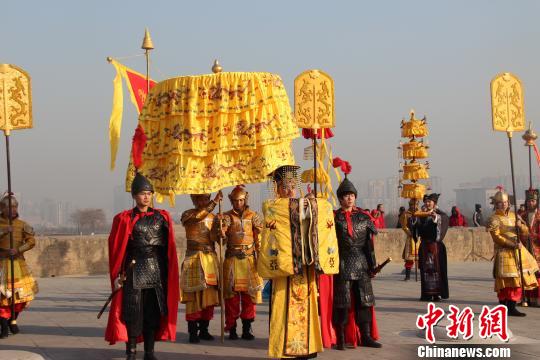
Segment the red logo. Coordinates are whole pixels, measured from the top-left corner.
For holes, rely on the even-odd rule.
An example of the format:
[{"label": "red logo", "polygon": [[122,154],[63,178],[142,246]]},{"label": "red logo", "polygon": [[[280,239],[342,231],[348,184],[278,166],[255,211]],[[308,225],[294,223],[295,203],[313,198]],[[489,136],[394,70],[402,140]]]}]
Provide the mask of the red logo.
[{"label": "red logo", "polygon": [[436,307],[434,303],[428,303],[428,313],[422,316],[419,315],[416,322],[416,326],[420,329],[426,329],[425,336],[426,340],[430,343],[434,343],[435,339],[433,331],[433,327],[444,317],[444,311],[442,308]]},{"label": "red logo", "polygon": [[454,339],[457,339],[459,334],[463,334],[463,339],[466,340],[470,339],[473,335],[473,322],[474,314],[471,308],[467,307],[460,312],[459,308],[453,305],[449,306],[450,313],[447,317],[451,323],[446,328],[447,332],[447,336]]},{"label": "red logo", "polygon": [[503,305],[499,305],[490,310],[487,306],[482,306],[482,311],[480,315],[479,320],[480,337],[485,339],[497,335],[500,339],[505,342],[509,340],[507,322],[507,307]]},{"label": "red logo", "polygon": [[[484,305],[478,318],[479,332],[479,336],[484,339],[498,336],[500,340],[505,342],[509,340],[507,318],[507,308],[503,305],[498,305],[491,309]],[[462,311],[457,307],[453,305],[448,306],[449,311],[447,318],[450,323],[446,328],[446,333],[449,338],[456,339],[461,334],[464,340],[472,339],[474,328],[473,320],[475,315],[470,307],[466,307]],[[416,327],[421,330],[425,329],[425,337],[428,342],[432,344],[435,342],[434,327],[444,317],[445,313],[443,309],[438,307],[433,303],[429,303],[426,314],[417,316]]]}]

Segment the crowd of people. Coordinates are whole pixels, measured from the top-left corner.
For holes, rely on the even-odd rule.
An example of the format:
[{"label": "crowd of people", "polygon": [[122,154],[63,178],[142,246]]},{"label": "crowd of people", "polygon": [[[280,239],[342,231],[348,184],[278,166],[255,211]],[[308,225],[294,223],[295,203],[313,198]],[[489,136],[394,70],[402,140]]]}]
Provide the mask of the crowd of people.
[{"label": "crowd of people", "polygon": [[[186,231],[186,249],[182,263],[178,265],[173,220],[167,211],[152,208],[153,185],[138,173],[130,188],[136,206],[115,216],[109,238],[109,263],[112,298],[105,335],[108,343],[126,342],[126,359],[136,359],[137,343],[144,342],[144,360],[156,359],[153,345],[160,340],[176,341],[178,305],[185,304],[185,317],[190,344],[215,340],[209,329],[216,305],[224,308],[226,332],[229,340],[254,340],[252,325],[256,318],[256,306],[262,302],[263,278],[268,280],[270,312],[268,355],[272,358],[313,358],[325,348],[344,349],[359,346],[380,348],[372,278],[379,272],[373,240],[380,230],[385,228],[383,203],[372,211],[357,207],[357,190],[347,176],[340,184],[336,192],[341,207],[333,211],[330,202],[311,193],[299,198],[298,166],[282,166],[270,174],[275,197],[265,202],[262,215],[249,207],[249,194],[243,186],[237,186],[228,194],[231,210],[215,214],[215,210],[224,198],[220,190],[212,199],[211,194],[191,194],[193,208],[185,211],[179,219]],[[528,190],[525,210],[516,215],[510,210],[507,193],[500,189],[493,198],[494,212],[484,225],[481,207],[477,204],[473,220],[474,227],[485,225],[493,240],[495,253],[494,267],[495,289],[499,302],[507,307],[509,316],[526,316],[515,307],[525,296],[533,306],[539,306],[540,216],[538,209],[538,190]],[[454,206],[450,217],[438,207],[440,193],[425,195],[422,202],[411,198],[406,209],[401,207],[398,226],[406,235],[402,256],[406,281],[410,280],[412,266],[418,266],[421,284],[420,301],[439,301],[450,298],[445,237],[449,226],[468,226],[458,208]],[[18,217],[16,198],[4,196],[0,201],[0,339],[19,332],[16,319],[39,290],[26,265],[23,254],[35,245],[33,229]],[[16,294],[10,292],[12,257],[15,263]],[[14,238],[14,247],[9,244],[9,232]],[[519,268],[516,253],[523,260]],[[224,259],[219,258],[223,246]]]}]

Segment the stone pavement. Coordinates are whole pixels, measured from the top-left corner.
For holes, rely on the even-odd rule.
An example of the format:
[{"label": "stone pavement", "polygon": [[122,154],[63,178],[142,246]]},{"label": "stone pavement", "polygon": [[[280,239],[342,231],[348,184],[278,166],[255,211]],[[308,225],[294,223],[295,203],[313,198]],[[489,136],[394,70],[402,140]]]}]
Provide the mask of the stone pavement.
[{"label": "stone pavement", "polygon": [[[106,276],[82,276],[76,277],[39,278],[40,292],[30,308],[20,316],[19,324],[23,333],[0,340],[0,359],[14,359],[12,350],[36,353],[49,360],[124,359],[124,344],[108,345],[103,339],[107,316],[106,312],[100,321],[95,318],[108,293],[108,280]],[[420,284],[413,281],[403,282],[401,272],[402,266],[401,261],[387,266],[374,282],[375,293],[377,301],[377,317],[383,349],[356,348],[345,351],[327,350],[318,356],[322,359],[416,359],[417,346],[427,344],[415,327],[416,316],[426,312],[426,303],[418,301]],[[255,341],[226,341],[222,345],[219,340],[193,345],[187,343],[186,324],[184,320],[184,305],[180,306],[178,335],[176,343],[156,343],[157,356],[160,360],[177,359],[209,360],[218,359],[265,359],[268,336],[268,305],[264,304],[258,307],[258,317],[254,325]],[[453,263],[449,264],[450,300],[439,303],[447,312],[448,303],[460,307],[471,306],[477,317],[483,304],[492,306],[497,303],[491,276],[491,262],[468,262],[464,263]],[[514,336],[507,345],[512,349],[512,359],[530,359],[540,357],[540,308],[520,309],[528,314],[526,318],[509,318],[509,326]],[[437,346],[460,343],[498,343],[494,340],[484,342],[476,336],[472,341],[437,341]],[[211,333],[219,335],[219,308],[211,325]],[[476,317],[474,333],[478,333]],[[142,350],[138,356],[142,360]]]}]

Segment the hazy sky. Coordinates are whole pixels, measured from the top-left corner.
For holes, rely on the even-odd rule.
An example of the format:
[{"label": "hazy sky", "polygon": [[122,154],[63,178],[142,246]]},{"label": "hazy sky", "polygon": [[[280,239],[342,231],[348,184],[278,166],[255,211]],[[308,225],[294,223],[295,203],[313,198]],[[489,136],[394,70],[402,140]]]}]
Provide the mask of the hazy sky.
[{"label": "hazy sky", "polygon": [[[499,72],[512,71],[524,82],[527,119],[540,124],[540,73],[539,24],[540,2],[534,1],[236,1],[12,1],[0,0],[2,10],[0,63],[18,64],[32,75],[35,129],[14,132],[12,138],[12,166],[14,189],[29,199],[52,197],[71,202],[78,206],[112,207],[112,189],[123,182],[136,117],[126,94],[122,141],[115,172],[109,171],[108,123],[111,107],[114,68],[105,61],[106,56],[118,57],[143,53],[140,49],[145,26],[149,27],[154,43],[152,72],[156,80],[182,75],[209,73],[213,58],[219,58],[225,71],[266,71],[281,74],[291,97],[294,77],[305,69],[320,68],[333,76],[336,88],[336,136],[331,141],[335,155],[351,161],[354,179],[363,181],[395,175],[398,168],[396,145],[400,139],[399,123],[412,106],[420,116],[427,115],[430,127],[431,173],[443,177],[445,195],[454,197],[452,189],[461,182],[477,180],[483,176],[508,174],[510,168],[505,134],[491,132],[489,81]],[[517,173],[527,173],[527,155],[521,139],[516,133],[515,149]],[[3,139],[0,154],[0,189],[6,189],[5,147]],[[129,66],[142,72],[145,68],[144,57],[124,61]],[[298,139],[295,145],[298,160],[307,141]]]}]

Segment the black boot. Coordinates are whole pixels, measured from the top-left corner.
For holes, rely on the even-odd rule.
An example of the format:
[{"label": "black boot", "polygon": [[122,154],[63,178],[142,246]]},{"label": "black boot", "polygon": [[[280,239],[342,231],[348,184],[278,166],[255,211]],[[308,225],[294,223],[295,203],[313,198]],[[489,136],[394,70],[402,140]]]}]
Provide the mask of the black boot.
[{"label": "black boot", "polygon": [[136,345],[137,345],[136,341],[136,337],[130,337],[126,343],[126,360],[136,360]]},{"label": "black boot", "polygon": [[200,341],[198,334],[198,326],[196,321],[188,321],[188,325],[189,341],[191,343],[199,343]]},{"label": "black boot", "polygon": [[344,326],[342,325],[338,325],[340,326],[336,326],[336,334],[337,338],[336,349],[339,350],[345,350],[345,341]]},{"label": "black boot", "polygon": [[203,320],[199,321],[199,337],[200,339],[209,341],[214,340],[214,337],[208,332],[209,322],[208,320]]},{"label": "black boot", "polygon": [[155,333],[155,331],[146,331],[143,333],[144,339],[144,360],[157,360],[157,359],[154,355]]},{"label": "black boot", "polygon": [[408,281],[410,280],[411,270],[412,269],[406,268],[405,271],[405,276],[404,281]]},{"label": "black boot", "polygon": [[8,320],[4,318],[0,318],[0,339],[5,338],[7,338],[9,333],[8,326]]},{"label": "black boot", "polygon": [[236,329],[237,329],[236,324],[234,326],[229,329],[229,340],[238,340],[239,338]]},{"label": "black boot", "polygon": [[9,323],[9,328],[12,334],[18,334],[20,331],[16,321],[18,317],[19,312],[15,312],[15,316],[13,317],[12,318]]},{"label": "black boot", "polygon": [[382,344],[379,343],[374,340],[371,336],[371,323],[367,322],[361,322],[360,324],[361,338],[361,345],[365,347],[381,348]]},{"label": "black boot", "polygon": [[254,340],[255,338],[253,334],[252,335],[251,323],[255,320],[253,319],[242,319],[242,333],[241,338],[245,340]]},{"label": "black boot", "polygon": [[508,309],[508,316],[524,317],[527,314],[518,311],[516,308],[516,303],[517,302],[508,300],[506,305]]}]

